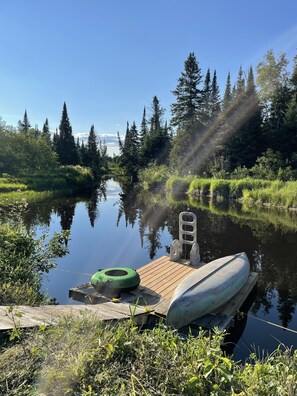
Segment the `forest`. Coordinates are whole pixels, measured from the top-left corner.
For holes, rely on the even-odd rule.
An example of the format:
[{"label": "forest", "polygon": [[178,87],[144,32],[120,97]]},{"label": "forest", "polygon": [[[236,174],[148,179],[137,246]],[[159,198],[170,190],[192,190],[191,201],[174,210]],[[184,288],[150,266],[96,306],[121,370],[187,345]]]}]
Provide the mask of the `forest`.
[{"label": "forest", "polygon": [[164,111],[156,95],[153,99],[150,114],[147,118],[147,111],[145,107],[139,130],[134,121],[130,127],[128,122],[124,143],[119,137],[120,153],[118,162],[125,172],[136,178],[140,169],[152,164],[168,166],[171,173],[182,175],[197,175],[201,177],[232,178],[238,179],[250,177],[274,180],[295,180],[297,175],[297,56],[295,56],[293,69],[290,73],[285,53],[281,53],[277,58],[271,49],[256,67],[256,79],[252,65],[246,73],[240,66],[236,82],[232,86],[230,73],[228,74],[223,98],[220,94],[216,70],[212,74],[209,68],[203,78],[195,53],[190,53],[184,64],[184,68],[178,80],[177,86],[172,92],[176,100],[171,106],[171,122],[163,120]]},{"label": "forest", "polygon": [[62,167],[76,167],[80,172],[82,167],[90,168],[93,179],[97,179],[107,172],[111,162],[118,173],[130,177],[133,182],[138,180],[142,170],[154,166],[165,166],[167,174],[194,175],[201,177],[228,179],[240,179],[248,177],[272,180],[296,180],[297,176],[297,55],[291,68],[284,52],[277,56],[270,49],[256,67],[256,78],[252,66],[246,72],[240,67],[236,81],[232,85],[230,73],[227,78],[224,94],[220,94],[216,70],[212,72],[208,68],[204,77],[194,53],[190,53],[184,64],[184,68],[173,91],[175,101],[171,106],[171,120],[164,120],[165,111],[157,96],[153,97],[151,109],[144,108],[140,125],[128,121],[124,141],[118,135],[120,154],[112,159],[108,157],[106,145],[98,137],[94,125],[91,125],[87,142],[75,140],[68,114],[66,103],[64,103],[59,127],[52,133],[47,117],[42,129],[32,128],[26,110],[17,127],[9,126],[0,118],[0,173],[21,177],[30,174],[54,173]]}]

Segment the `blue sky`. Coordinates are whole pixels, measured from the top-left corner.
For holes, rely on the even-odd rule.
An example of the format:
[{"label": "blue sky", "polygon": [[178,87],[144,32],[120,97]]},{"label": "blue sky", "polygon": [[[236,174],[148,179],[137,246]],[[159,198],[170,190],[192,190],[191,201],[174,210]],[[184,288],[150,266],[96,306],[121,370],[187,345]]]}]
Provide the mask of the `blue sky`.
[{"label": "blue sky", "polygon": [[250,65],[255,67],[269,49],[273,49],[276,55],[283,50],[290,62],[297,53],[297,0],[291,0],[146,0],[0,0],[0,117],[9,124],[16,126],[26,108],[32,127],[36,124],[41,128],[47,117],[52,130],[58,127],[64,101],[66,101],[70,120],[74,134],[86,135],[93,123],[97,132],[109,144],[111,153],[116,133],[124,134],[127,121],[140,124],[144,105],[149,111],[153,96],[157,95],[166,112],[165,117],[170,119],[170,104],[175,101],[171,91],[175,88],[186,58],[193,51],[205,76],[208,66],[212,72],[216,68],[221,94],[223,96],[228,70],[234,83],[240,66],[246,71]]}]

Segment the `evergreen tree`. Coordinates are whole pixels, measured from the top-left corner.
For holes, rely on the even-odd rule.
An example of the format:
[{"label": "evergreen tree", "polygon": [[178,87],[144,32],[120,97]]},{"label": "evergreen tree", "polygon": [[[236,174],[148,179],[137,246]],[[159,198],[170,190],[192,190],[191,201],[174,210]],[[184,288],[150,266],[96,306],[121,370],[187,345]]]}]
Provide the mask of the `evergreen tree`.
[{"label": "evergreen tree", "polygon": [[176,135],[173,140],[170,155],[170,164],[172,168],[177,169],[183,173],[199,171],[202,165],[202,159],[201,154],[204,149],[204,142],[202,138],[205,131],[204,125],[202,121],[202,115],[203,91],[199,89],[199,85],[202,79],[201,75],[201,71],[199,67],[194,53],[191,52],[184,65],[184,71],[178,81],[177,87],[173,93],[176,97],[176,103],[171,105],[172,115],[172,125],[178,127]]},{"label": "evergreen tree", "polygon": [[208,69],[205,77],[203,90],[202,92],[201,99],[201,103],[200,116],[202,123],[206,125],[210,122],[211,114],[211,91],[212,93],[211,84],[211,80],[210,69]]},{"label": "evergreen tree", "polygon": [[252,167],[257,159],[264,150],[262,135],[262,119],[260,103],[255,85],[252,66],[250,67],[248,75],[247,85],[245,86],[242,69],[240,67],[236,87],[236,95],[233,101],[232,106],[231,117],[226,118],[229,124],[228,126],[232,131],[232,136],[226,143],[225,150],[232,170],[238,166]]},{"label": "evergreen tree", "polygon": [[200,108],[202,101],[202,91],[198,88],[202,78],[200,69],[194,53],[190,53],[184,64],[184,70],[181,74],[176,88],[173,92],[176,98],[176,103],[172,104],[171,108],[172,112],[172,118],[171,122],[173,126],[183,126],[186,124],[195,122],[199,117]]},{"label": "evergreen tree", "polygon": [[230,73],[229,71],[227,78],[225,91],[223,101],[222,108],[223,106],[223,111],[225,112],[228,110],[232,100],[232,96],[231,81]]},{"label": "evergreen tree", "polygon": [[86,149],[86,158],[85,165],[91,168],[95,176],[98,176],[99,172],[100,164],[100,155],[98,145],[98,139],[96,134],[95,131],[94,125],[92,125],[89,132],[87,144]]},{"label": "evergreen tree", "polygon": [[51,142],[51,135],[50,133],[48,120],[47,117],[43,126],[42,133],[41,131],[41,136],[50,146]]},{"label": "evergreen tree", "polygon": [[214,71],[211,87],[210,104],[210,109],[211,117],[213,118],[219,115],[221,109],[220,98],[219,88],[217,82],[217,80],[216,71]]},{"label": "evergreen tree", "polygon": [[134,181],[137,177],[137,172],[139,163],[139,159],[138,155],[139,151],[139,144],[137,127],[134,121],[130,130],[128,121],[127,124],[126,133],[124,143],[122,143],[119,137],[120,155],[120,165],[124,168],[127,175],[131,176]]},{"label": "evergreen tree", "polygon": [[23,117],[23,121],[19,120],[18,125],[19,132],[26,133],[27,135],[31,127],[31,125],[28,118],[26,109]]},{"label": "evergreen tree", "polygon": [[142,146],[146,135],[148,134],[148,128],[146,116],[146,108],[144,107],[142,119],[141,123],[140,134],[140,145]]},{"label": "evergreen tree", "polygon": [[57,137],[56,146],[56,150],[60,161],[62,165],[78,165],[78,154],[73,134],[72,133],[72,128],[69,119],[67,111],[66,103],[64,102],[60,124],[59,129],[59,133]]},{"label": "evergreen tree", "polygon": [[158,164],[164,163],[168,157],[169,145],[169,141],[168,128],[163,125],[163,119],[164,109],[160,105],[159,99],[155,95],[152,104],[152,113],[149,124],[150,126],[149,132],[145,136],[143,142],[141,146],[141,161],[144,166],[148,165],[151,161],[155,161]]}]

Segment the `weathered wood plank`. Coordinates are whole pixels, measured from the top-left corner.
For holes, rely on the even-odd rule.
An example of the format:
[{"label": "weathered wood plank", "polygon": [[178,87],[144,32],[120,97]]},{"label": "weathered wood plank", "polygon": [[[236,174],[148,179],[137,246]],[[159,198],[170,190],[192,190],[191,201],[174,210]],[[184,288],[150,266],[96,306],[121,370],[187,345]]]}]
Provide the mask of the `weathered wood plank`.
[{"label": "weathered wood plank", "polygon": [[[61,305],[36,307],[24,306],[15,306],[12,313],[8,313],[9,306],[0,306],[0,330],[8,330],[13,328],[16,324],[21,327],[32,327],[44,324],[55,324],[62,316],[78,316],[83,314],[86,312],[91,312],[103,320],[115,320],[126,319],[130,317],[132,312],[134,316],[147,315],[147,312],[143,308],[132,306],[129,304],[114,303],[110,302],[106,302],[98,305]],[[21,314],[21,317],[17,317],[16,313]],[[12,317],[14,317],[14,322],[12,318]]]}]

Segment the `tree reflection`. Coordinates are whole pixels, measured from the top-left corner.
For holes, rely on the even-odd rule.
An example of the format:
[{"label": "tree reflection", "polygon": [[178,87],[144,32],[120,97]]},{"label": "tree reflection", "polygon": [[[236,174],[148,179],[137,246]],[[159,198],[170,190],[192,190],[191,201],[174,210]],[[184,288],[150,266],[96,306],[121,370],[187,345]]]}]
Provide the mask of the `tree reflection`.
[{"label": "tree reflection", "polygon": [[164,197],[159,197],[155,194],[137,194],[133,191],[125,191],[121,196],[118,220],[125,214],[126,225],[138,222],[141,241],[143,245],[148,244],[148,249],[151,260],[156,256],[158,249],[162,248],[161,237],[163,231],[166,226],[173,240],[178,239],[179,213],[188,210],[196,213],[198,230],[197,235],[202,261],[208,262],[217,258],[240,252],[245,251],[250,261],[252,271],[256,271],[259,275],[257,293],[257,297],[251,309],[255,314],[260,310],[268,314],[274,306],[274,301],[277,295],[278,300],[277,307],[282,325],[286,328],[292,319],[297,301],[297,273],[295,266],[297,261],[296,238],[297,220],[295,216],[296,227],[294,223],[292,215],[286,217],[286,222],[282,219],[276,227],[277,215],[272,215],[272,224],[266,210],[264,218],[260,218],[260,211],[250,214],[241,212],[238,204],[209,202],[209,206],[204,202],[199,203],[184,199],[179,202],[168,201]]},{"label": "tree reflection", "polygon": [[102,181],[98,187],[92,194],[90,199],[86,204],[86,206],[91,226],[94,227],[96,221],[99,217],[99,210],[98,205],[102,200],[106,201],[106,181]]}]

